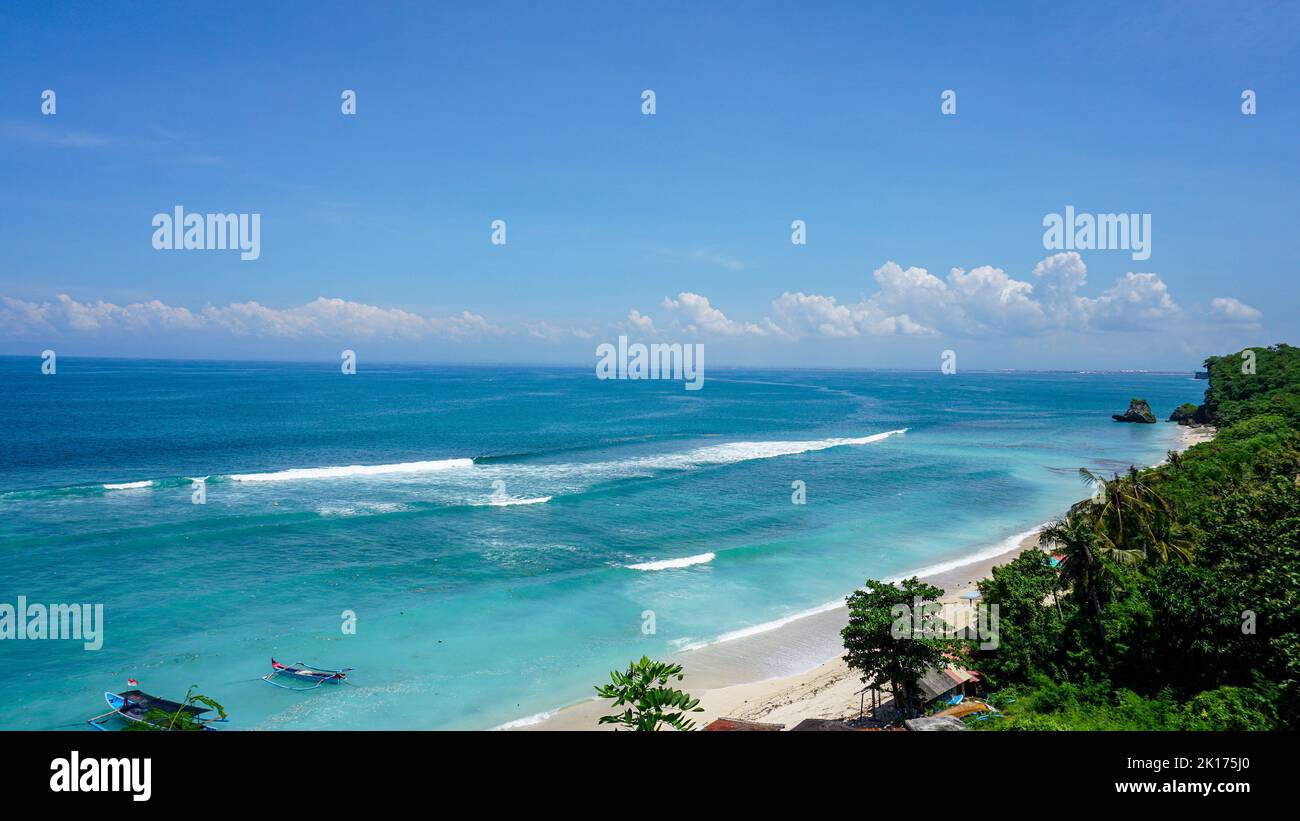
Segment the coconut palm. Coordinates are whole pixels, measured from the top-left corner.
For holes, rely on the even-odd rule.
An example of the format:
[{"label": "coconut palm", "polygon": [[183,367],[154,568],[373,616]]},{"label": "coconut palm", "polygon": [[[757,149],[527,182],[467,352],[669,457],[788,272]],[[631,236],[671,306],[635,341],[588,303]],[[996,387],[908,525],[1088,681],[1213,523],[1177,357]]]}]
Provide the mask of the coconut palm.
[{"label": "coconut palm", "polygon": [[1092,522],[1099,548],[1113,552],[1116,559],[1130,564],[1130,554],[1135,551],[1139,558],[1158,551],[1162,561],[1168,561],[1171,553],[1184,562],[1190,560],[1190,550],[1174,531],[1174,511],[1172,506],[1157,490],[1152,480],[1153,473],[1141,471],[1131,466],[1127,474],[1107,480],[1086,468],[1079,468],[1080,478],[1095,491],[1091,499],[1076,504],[1071,510],[1088,518]]},{"label": "coconut palm", "polygon": [[1142,550],[1117,548],[1112,545],[1100,542],[1093,523],[1086,514],[1072,509],[1066,517],[1054,522],[1039,533],[1039,544],[1055,547],[1062,556],[1059,568],[1061,582],[1070,588],[1075,599],[1085,609],[1098,632],[1101,628],[1100,623],[1103,603],[1108,599],[1116,582],[1114,568],[1115,564],[1132,564],[1142,560]]}]

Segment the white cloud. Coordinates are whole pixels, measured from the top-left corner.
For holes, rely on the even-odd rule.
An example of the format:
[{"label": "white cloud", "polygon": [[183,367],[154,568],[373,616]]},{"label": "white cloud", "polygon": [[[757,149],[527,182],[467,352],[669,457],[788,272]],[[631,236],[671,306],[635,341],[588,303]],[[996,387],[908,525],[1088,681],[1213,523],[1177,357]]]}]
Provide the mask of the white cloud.
[{"label": "white cloud", "polygon": [[1261,311],[1251,306],[1245,304],[1234,298],[1228,297],[1216,297],[1210,302],[1211,314],[1217,319],[1232,323],[1251,324],[1259,321],[1263,315]]},{"label": "white cloud", "polygon": [[1033,271],[1035,297],[1044,310],[1044,320],[1050,325],[1061,327],[1079,327],[1087,324],[1087,307],[1076,292],[1086,284],[1086,267],[1077,252],[1055,254],[1037,263]]},{"label": "white cloud", "polygon": [[1137,330],[1149,328],[1152,322],[1176,314],[1178,307],[1169,295],[1167,285],[1154,273],[1130,273],[1117,280],[1116,284],[1094,300],[1083,299],[1083,304],[1087,306],[1089,324],[1100,329],[1111,330]]},{"label": "white cloud", "polygon": [[699,333],[726,336],[766,336],[770,331],[753,323],[731,321],[718,309],[711,306],[708,298],[694,293],[681,292],[675,300],[665,297],[662,304],[664,308],[682,314],[686,321],[675,323],[688,333],[694,334]]},{"label": "white cloud", "polygon": [[[1032,336],[1055,331],[1143,331],[1181,311],[1158,274],[1128,272],[1095,299],[1078,293],[1087,284],[1086,267],[1078,253],[1058,253],[1037,263],[1029,280],[1017,280],[1000,268],[984,265],[968,271],[955,267],[942,279],[923,268],[902,266],[890,260],[872,272],[878,290],[855,303],[842,303],[833,296],[788,291],[772,302],[772,316],[759,323],[730,320],[701,295],[686,292],[664,300],[663,306],[686,317],[678,326],[686,332],[733,336],[819,336],[835,338],[943,333],[976,337],[1001,336]],[[1245,318],[1252,309],[1225,305],[1220,311]]]},{"label": "white cloud", "polygon": [[865,301],[852,305],[841,305],[832,297],[787,292],[773,302],[774,323],[790,336],[817,335],[829,337],[856,337],[864,335],[880,336],[898,333],[907,334],[931,333],[930,329],[913,322],[907,315],[885,316],[877,306]]},{"label": "white cloud", "polygon": [[1032,335],[1053,330],[1147,330],[1152,321],[1172,315],[1179,310],[1158,275],[1128,273],[1097,299],[1081,296],[1078,292],[1086,283],[1086,267],[1078,254],[1071,251],[1050,256],[1035,265],[1032,282],[1014,279],[1001,269],[985,265],[967,272],[959,268],[952,269],[944,281],[919,268],[904,269],[890,261],[874,273],[881,290],[868,300],[887,314],[905,313],[921,323],[945,332],[975,336],[994,335]]},{"label": "white cloud", "polygon": [[644,334],[652,334],[657,333],[652,317],[641,314],[636,308],[629,311],[627,322],[631,329]]},{"label": "white cloud", "polygon": [[320,297],[304,305],[282,309],[268,307],[254,301],[206,307],[197,312],[156,301],[119,305],[105,302],[81,303],[62,293],[52,302],[33,303],[6,297],[0,300],[0,327],[7,336],[27,332],[59,332],[96,333],[117,331],[140,332],[183,330],[195,331],[214,330],[238,335],[291,338],[330,335],[416,339],[428,337],[461,337],[503,333],[480,316],[467,311],[446,317],[425,317],[405,311],[343,300]]},{"label": "white cloud", "polygon": [[[953,267],[943,279],[923,269],[886,262],[873,272],[876,291],[853,302],[842,302],[834,296],[787,291],[771,302],[771,315],[754,322],[729,318],[700,293],[684,292],[661,301],[676,333],[717,337],[798,339],[807,337],[846,338],[941,334],[984,338],[1031,337],[1061,331],[1150,331],[1181,312],[1163,281],[1154,273],[1126,273],[1097,297],[1082,296],[1088,273],[1078,253],[1057,253],[1039,262],[1026,280],[1015,279],[1002,269],[984,265],[970,270]],[[299,306],[278,309],[253,301],[192,309],[155,300],[119,305],[103,301],[80,302],[63,293],[53,300],[38,303],[0,296],[0,336],[78,334],[201,332],[268,338],[290,338],[332,336],[418,340],[428,338],[469,338],[510,334],[550,343],[593,338],[592,330],[524,320],[508,331],[469,311],[439,317],[322,296]],[[1216,297],[1210,304],[1210,316],[1221,322],[1244,325],[1260,321],[1262,312],[1231,297]],[[653,317],[632,308],[623,322],[602,325],[599,332],[615,330],[647,336],[663,334]]]}]

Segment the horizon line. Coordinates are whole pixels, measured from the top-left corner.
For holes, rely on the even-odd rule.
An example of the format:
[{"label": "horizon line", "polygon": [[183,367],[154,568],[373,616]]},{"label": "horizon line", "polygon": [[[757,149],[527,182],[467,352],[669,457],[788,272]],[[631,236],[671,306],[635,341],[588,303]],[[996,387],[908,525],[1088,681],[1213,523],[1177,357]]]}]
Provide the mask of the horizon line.
[{"label": "horizon line", "polygon": [[[106,356],[68,354],[58,356],[62,359],[120,362],[219,363],[230,364],[277,365],[338,365],[338,361],[327,359],[262,359]],[[593,368],[596,363],[516,361],[506,360],[481,362],[441,360],[384,360],[369,361],[368,365],[391,366],[418,366],[507,368],[512,367],[549,368],[569,370]],[[1201,369],[1184,370],[1089,368],[1057,368],[1053,369],[1031,368],[963,368],[958,372],[981,373],[1040,373],[1194,375]],[[721,364],[709,366],[717,370],[737,371],[746,370],[926,373],[939,368],[905,367],[856,367],[777,365],[736,365]],[[0,354],[0,360],[42,359],[39,354]]]}]

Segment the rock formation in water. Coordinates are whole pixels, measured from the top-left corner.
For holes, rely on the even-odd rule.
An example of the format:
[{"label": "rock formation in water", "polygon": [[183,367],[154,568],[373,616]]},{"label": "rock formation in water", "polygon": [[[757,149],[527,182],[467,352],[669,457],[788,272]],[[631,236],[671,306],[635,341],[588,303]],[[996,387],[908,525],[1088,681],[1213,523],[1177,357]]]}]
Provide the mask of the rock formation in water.
[{"label": "rock formation in water", "polygon": [[1151,423],[1158,421],[1146,400],[1138,398],[1132,398],[1125,414],[1112,414],[1113,419],[1120,422]]}]

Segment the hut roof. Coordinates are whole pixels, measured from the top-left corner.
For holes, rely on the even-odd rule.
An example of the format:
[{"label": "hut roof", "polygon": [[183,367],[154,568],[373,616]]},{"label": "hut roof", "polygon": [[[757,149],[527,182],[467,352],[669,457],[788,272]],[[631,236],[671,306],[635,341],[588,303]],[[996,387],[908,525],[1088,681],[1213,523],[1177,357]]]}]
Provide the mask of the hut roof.
[{"label": "hut roof", "polygon": [[714,720],[704,727],[704,731],[779,731],[784,729],[785,724],[765,723],[722,717]]}]

